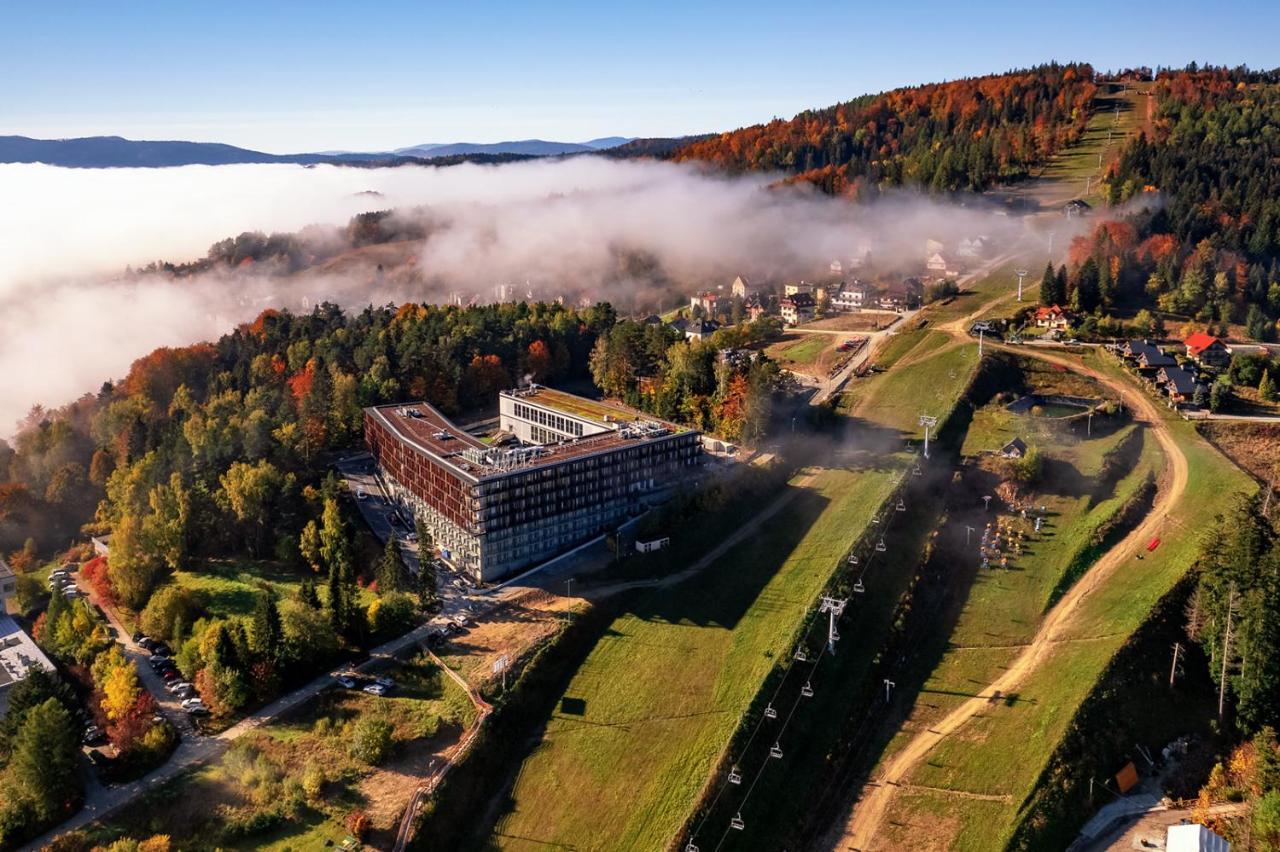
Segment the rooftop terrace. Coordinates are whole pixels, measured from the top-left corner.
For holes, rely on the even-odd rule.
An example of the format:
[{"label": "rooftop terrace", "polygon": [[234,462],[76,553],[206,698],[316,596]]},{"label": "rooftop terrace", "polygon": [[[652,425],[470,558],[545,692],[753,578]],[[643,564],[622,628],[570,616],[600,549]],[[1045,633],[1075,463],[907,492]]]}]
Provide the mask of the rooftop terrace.
[{"label": "rooftop terrace", "polygon": [[[506,474],[514,470],[545,466],[643,441],[692,430],[638,415],[626,408],[587,400],[566,393],[539,388],[535,400],[550,407],[549,398],[561,399],[566,405],[577,403],[600,418],[597,422],[629,427],[635,419],[643,419],[648,429],[627,428],[555,444],[524,446],[509,449],[489,446],[456,426],[441,413],[425,402],[385,405],[367,409],[407,443],[456,469],[464,476],[477,481]],[[603,420],[606,414],[614,420]]]},{"label": "rooftop terrace", "polygon": [[538,385],[500,392],[503,396],[532,402],[568,415],[578,417],[601,425],[615,427],[620,423],[626,423],[639,420],[659,423],[673,432],[690,431],[685,427],[659,419],[619,404],[598,400],[594,400]]}]

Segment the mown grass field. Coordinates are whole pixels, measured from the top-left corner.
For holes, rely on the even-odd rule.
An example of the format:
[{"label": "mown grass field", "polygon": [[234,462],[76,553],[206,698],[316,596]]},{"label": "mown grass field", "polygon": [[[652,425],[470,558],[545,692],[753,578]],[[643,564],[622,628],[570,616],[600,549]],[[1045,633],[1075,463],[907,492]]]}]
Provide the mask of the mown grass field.
[{"label": "mown grass field", "polygon": [[854,537],[892,488],[897,467],[875,470],[827,469],[810,486],[788,485],[801,491],[772,521],[693,580],[644,595],[629,612],[617,619],[572,680],[540,743],[521,770],[510,811],[499,823],[491,840],[501,848],[521,849],[546,842],[582,848],[662,848],[680,827],[712,767],[766,674],[792,644],[794,631]]},{"label": "mown grass field", "polygon": [[789,331],[779,340],[766,347],[765,353],[784,367],[797,371],[818,375],[824,374],[838,354],[835,349],[840,341],[838,337],[826,333]]},{"label": "mown grass field", "polygon": [[[981,850],[1000,849],[1020,817],[1019,807],[1033,787],[1081,701],[1089,694],[1102,670],[1155,604],[1191,566],[1197,554],[1204,525],[1238,494],[1252,492],[1254,484],[1198,435],[1191,425],[1162,411],[1189,462],[1188,491],[1164,524],[1160,548],[1133,562],[1085,598],[1050,663],[1039,667],[1014,695],[992,703],[989,710],[969,721],[958,734],[943,741],[910,777],[911,793],[896,798],[884,823],[885,843],[891,848],[918,848],[922,833],[929,838],[929,848]],[[913,718],[913,724],[924,724],[991,681],[1035,628],[1025,611],[1016,616],[1016,599],[1023,595],[1033,600],[1053,585],[1042,581],[1035,588],[1014,592],[1018,578],[998,578],[1010,588],[1002,592],[996,582],[976,585],[952,646],[975,645],[979,648],[947,653],[920,701],[935,706]],[[1119,370],[1099,356],[1089,355],[1090,364],[1118,374]],[[1017,620],[999,644],[1001,621],[1012,614]],[[1142,464],[1154,463],[1151,448],[1144,445]],[[1087,516],[1074,526],[1087,530]],[[1116,487],[1119,493],[1133,473]],[[1103,510],[1101,503],[1090,514]]]}]

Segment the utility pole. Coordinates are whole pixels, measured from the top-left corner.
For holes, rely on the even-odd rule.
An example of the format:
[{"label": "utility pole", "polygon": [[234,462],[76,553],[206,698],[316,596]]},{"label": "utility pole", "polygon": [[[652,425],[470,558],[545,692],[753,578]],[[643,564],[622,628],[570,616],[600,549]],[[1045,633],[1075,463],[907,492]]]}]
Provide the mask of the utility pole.
[{"label": "utility pole", "polygon": [[566,580],[567,592],[566,597],[572,597],[572,584],[575,578],[569,578]]},{"label": "utility pole", "polygon": [[891,689],[897,684],[895,682],[887,678],[883,682],[885,687],[886,703],[887,705],[890,700]]},{"label": "utility pole", "polygon": [[1025,277],[1028,273],[1028,270],[1020,268],[1013,270],[1018,279],[1017,302],[1023,302],[1023,282]]},{"label": "utility pole", "polygon": [[1225,700],[1225,688],[1233,626],[1233,616],[1235,596],[1235,589],[1234,582],[1230,584],[1227,612],[1227,621],[1223,639],[1222,660],[1220,679],[1218,709],[1218,716],[1219,720],[1223,719]]},{"label": "utility pole", "polygon": [[970,546],[971,533],[977,529],[972,526],[966,525],[966,548]]},{"label": "utility pole", "polygon": [[1171,665],[1169,685],[1170,685],[1171,689],[1174,685],[1178,662],[1181,650],[1180,642],[1175,642],[1173,649],[1173,660]]},{"label": "utility pole", "polygon": [[982,498],[984,501],[984,511],[989,511],[990,502],[992,498],[992,495],[987,495]]},{"label": "utility pole", "polygon": [[830,597],[822,597],[821,602],[820,613],[827,613],[829,618],[828,647],[830,654],[835,655],[835,644],[839,637],[836,627],[836,619],[842,615],[848,599],[837,599]]},{"label": "utility pole", "polygon": [[937,417],[922,414],[919,417],[919,425],[924,426],[925,430],[923,450],[923,456],[926,460],[929,459],[929,446],[930,430],[936,427],[938,421]]},{"label": "utility pole", "polygon": [[983,356],[984,340],[984,330],[980,328],[979,335],[979,356],[980,360]]}]

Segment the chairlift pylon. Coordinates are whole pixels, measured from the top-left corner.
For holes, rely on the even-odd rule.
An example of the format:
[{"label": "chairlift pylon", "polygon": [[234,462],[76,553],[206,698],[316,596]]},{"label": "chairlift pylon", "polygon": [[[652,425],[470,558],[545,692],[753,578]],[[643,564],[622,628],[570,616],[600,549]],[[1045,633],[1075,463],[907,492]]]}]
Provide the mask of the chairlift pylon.
[{"label": "chairlift pylon", "polygon": [[878,542],[875,548],[877,552],[884,552],[888,549],[882,537]]},{"label": "chairlift pylon", "polygon": [[728,776],[728,780],[730,784],[740,785],[742,780],[742,776],[737,766],[733,766],[730,771]]},{"label": "chairlift pylon", "polygon": [[764,712],[764,717],[771,719],[777,719],[777,711],[773,708],[771,703],[769,703],[766,708]]},{"label": "chairlift pylon", "polygon": [[809,680],[804,685],[801,690],[802,697],[813,697],[814,691]]},{"label": "chairlift pylon", "polygon": [[780,746],[780,742],[775,742],[775,745],[770,748],[770,758],[776,759],[780,759],[784,756]]},{"label": "chairlift pylon", "polygon": [[730,821],[730,829],[742,830],[746,827],[739,811]]}]

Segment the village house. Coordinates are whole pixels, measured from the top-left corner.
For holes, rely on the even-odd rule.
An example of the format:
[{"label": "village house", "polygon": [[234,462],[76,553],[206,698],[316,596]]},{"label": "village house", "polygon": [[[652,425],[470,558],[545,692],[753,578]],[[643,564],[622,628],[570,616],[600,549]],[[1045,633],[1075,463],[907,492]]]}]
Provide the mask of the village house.
[{"label": "village house", "polygon": [[686,322],[682,332],[687,340],[696,342],[702,340],[708,337],[718,330],[720,326],[716,321],[708,319],[693,319]]},{"label": "village house", "polygon": [[1075,316],[1069,311],[1055,304],[1051,306],[1039,306],[1034,315],[1035,326],[1042,328],[1062,330],[1068,328]]},{"label": "village house", "polygon": [[700,309],[708,316],[715,317],[719,296],[713,291],[701,292],[690,297],[690,310]]},{"label": "village house", "polygon": [[840,312],[855,312],[862,309],[866,296],[866,288],[861,284],[857,282],[842,286],[840,290],[832,296],[830,303],[831,309]]},{"label": "village house", "polygon": [[899,312],[916,308],[920,305],[923,293],[923,288],[920,281],[914,278],[910,278],[888,287],[879,295],[878,304],[882,309]]},{"label": "village house", "polygon": [[767,314],[767,309],[757,296],[752,296],[744,306],[747,318],[752,322],[756,321]]},{"label": "village house", "polygon": [[805,281],[801,281],[797,283],[784,283],[784,296],[791,297],[799,294],[812,295],[813,291],[813,286]]},{"label": "village house", "polygon": [[1161,369],[1157,375],[1157,382],[1165,391],[1173,402],[1178,403],[1190,402],[1194,397],[1198,383],[1192,374],[1178,366],[1168,366]]},{"label": "village house", "polygon": [[1230,364],[1231,354],[1226,345],[1221,339],[1202,332],[1197,332],[1187,337],[1184,342],[1187,356],[1202,366],[1217,369],[1221,369]]},{"label": "village house", "polygon": [[780,303],[780,312],[784,322],[790,325],[797,325],[812,320],[814,316],[815,301],[810,294],[797,292],[782,299]]}]

